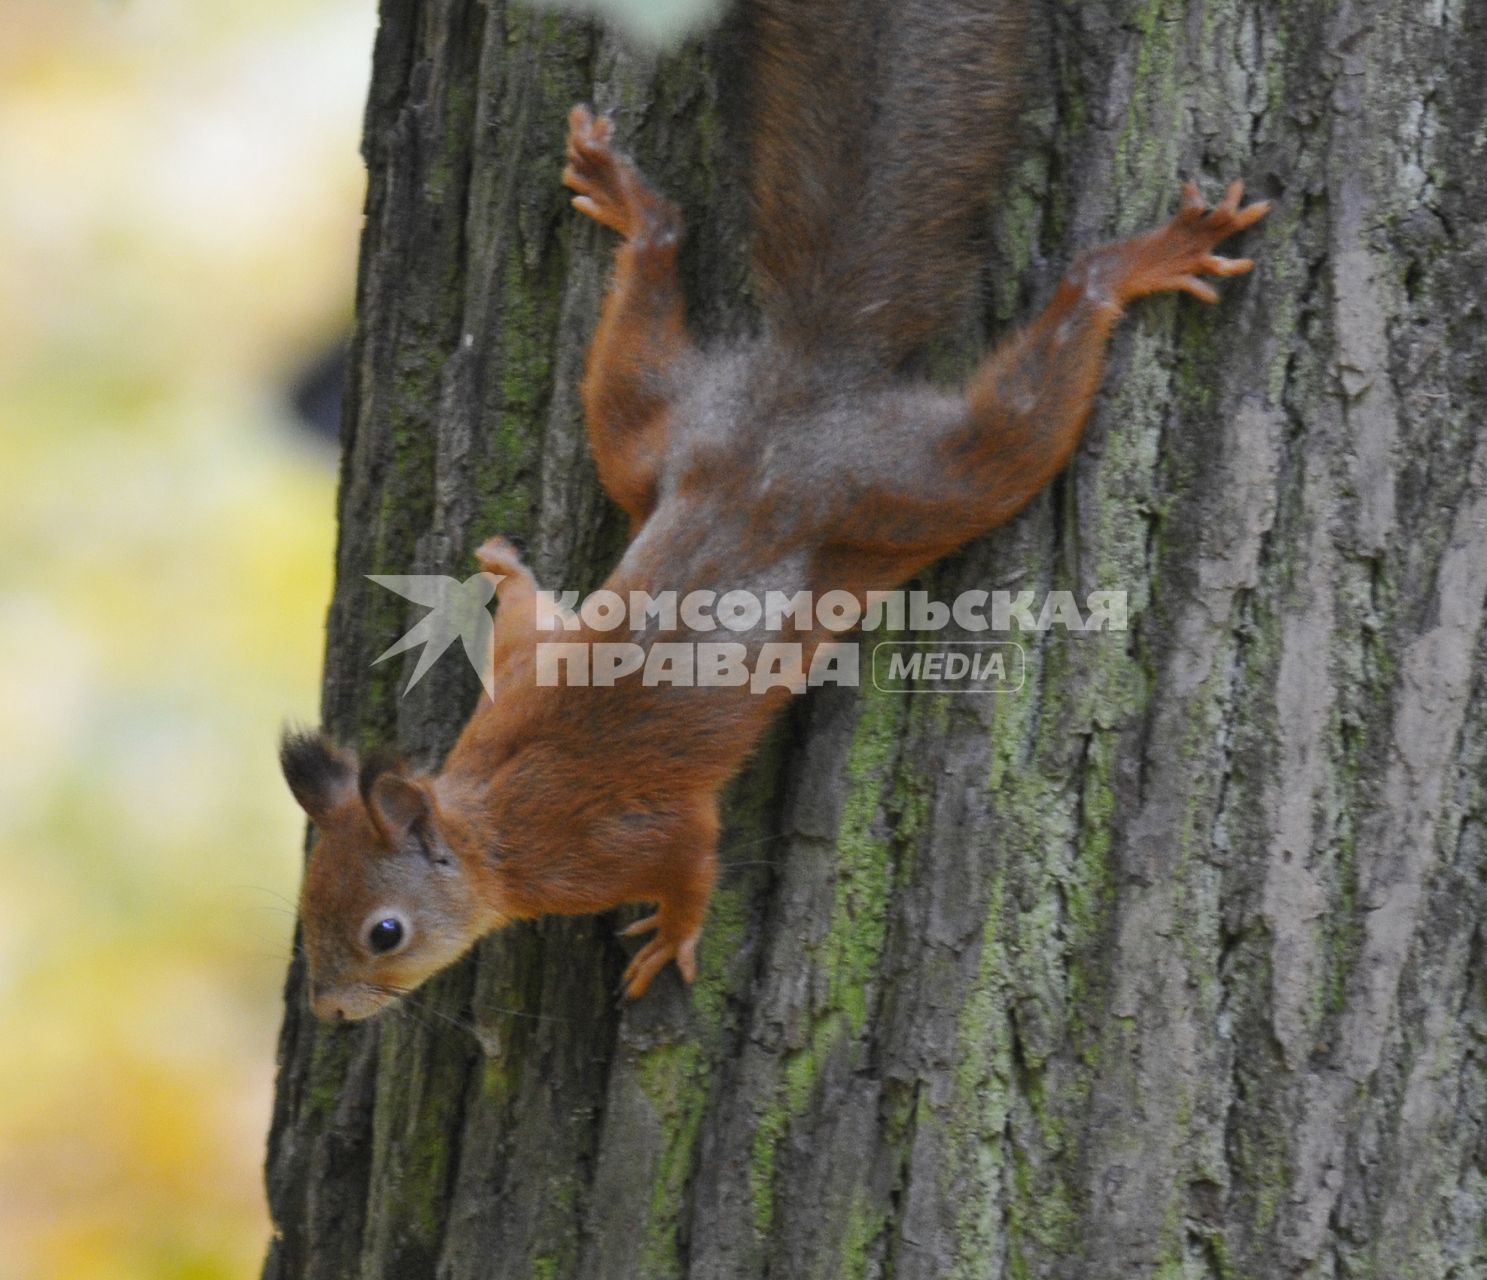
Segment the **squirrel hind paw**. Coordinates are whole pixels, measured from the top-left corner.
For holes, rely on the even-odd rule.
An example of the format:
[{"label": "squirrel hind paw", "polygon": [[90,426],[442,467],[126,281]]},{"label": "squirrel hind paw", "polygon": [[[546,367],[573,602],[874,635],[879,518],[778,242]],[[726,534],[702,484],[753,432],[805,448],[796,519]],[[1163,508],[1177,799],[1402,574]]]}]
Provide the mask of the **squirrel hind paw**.
[{"label": "squirrel hind paw", "polygon": [[[621,978],[624,998],[629,1001],[637,1000],[647,992],[655,978],[667,964],[674,961],[684,981],[690,984],[695,982],[698,972],[696,953],[701,931],[687,935],[679,941],[661,934],[651,939],[632,957]],[[637,926],[650,926],[651,920],[644,920],[631,927],[632,931],[641,931]]]},{"label": "squirrel hind paw", "polygon": [[1195,182],[1184,183],[1181,209],[1164,227],[1094,253],[1087,269],[1093,272],[1102,261],[1116,282],[1116,298],[1122,304],[1138,297],[1170,291],[1185,292],[1209,304],[1219,301],[1219,294],[1203,276],[1230,277],[1244,274],[1254,269],[1253,259],[1223,257],[1212,252],[1217,244],[1261,220],[1272,207],[1267,200],[1243,207],[1243,183],[1237,180],[1230,184],[1220,205],[1207,207]]}]

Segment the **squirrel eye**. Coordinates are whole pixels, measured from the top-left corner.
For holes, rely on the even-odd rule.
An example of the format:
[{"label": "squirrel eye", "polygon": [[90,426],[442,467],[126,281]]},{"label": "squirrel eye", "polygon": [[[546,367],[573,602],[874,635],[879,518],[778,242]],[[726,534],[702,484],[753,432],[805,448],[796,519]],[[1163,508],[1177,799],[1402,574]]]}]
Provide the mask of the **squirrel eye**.
[{"label": "squirrel eye", "polygon": [[402,942],[404,935],[404,927],[397,918],[385,918],[374,924],[369,931],[368,941],[370,948],[374,953],[383,954],[393,950]]}]

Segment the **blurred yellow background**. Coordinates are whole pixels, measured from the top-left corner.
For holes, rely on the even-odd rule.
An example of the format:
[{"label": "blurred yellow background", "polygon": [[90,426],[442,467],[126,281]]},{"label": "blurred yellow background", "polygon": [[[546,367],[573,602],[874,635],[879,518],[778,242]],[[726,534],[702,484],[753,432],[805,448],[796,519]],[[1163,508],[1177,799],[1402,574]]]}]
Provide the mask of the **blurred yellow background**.
[{"label": "blurred yellow background", "polygon": [[356,148],[374,25],[374,0],[8,0],[0,27],[0,903],[0,1273],[10,1280],[254,1275],[269,1232],[260,1175],[272,1084],[279,992],[290,939],[303,822],[276,773],[275,738],[281,720],[313,721],[333,551],[334,447],[298,426],[287,397],[296,374],[349,325],[363,176]]}]

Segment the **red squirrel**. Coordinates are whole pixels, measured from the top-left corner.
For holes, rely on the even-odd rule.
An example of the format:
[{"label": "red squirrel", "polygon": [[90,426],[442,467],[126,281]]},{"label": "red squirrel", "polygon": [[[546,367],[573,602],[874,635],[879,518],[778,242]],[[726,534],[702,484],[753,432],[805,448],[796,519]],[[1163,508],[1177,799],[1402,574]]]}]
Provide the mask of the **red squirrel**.
[{"label": "red squirrel", "polygon": [[[1189,181],[1176,216],[1159,229],[1082,254],[1037,320],[986,357],[959,393],[901,375],[902,362],[953,313],[948,301],[975,276],[973,222],[1012,126],[1019,18],[990,3],[906,4],[871,66],[849,57],[812,6],[756,0],[756,117],[751,155],[753,272],[765,324],[761,336],[714,349],[688,334],[677,273],[681,219],[612,142],[613,124],[580,104],[570,111],[565,181],[577,210],[619,234],[615,268],[581,386],[591,447],[601,484],[630,520],[631,542],[605,587],[620,594],[701,589],[827,593],[887,590],[1020,511],[1068,463],[1098,390],[1108,340],[1128,302],[1170,290],[1218,301],[1205,277],[1248,273],[1251,260],[1215,256],[1215,245],[1265,216],[1268,203],[1243,204],[1239,181],[1210,209]],[[606,688],[539,685],[534,641],[614,641],[614,632],[539,633],[538,610],[549,607],[511,543],[493,537],[476,553],[480,569],[500,576],[493,656],[494,699],[482,699],[436,775],[357,758],[319,735],[286,735],[280,754],[287,783],[318,831],[302,885],[301,916],[313,1012],[328,1019],[363,1019],[457,960],[480,937],[512,920],[654,904],[625,934],[648,937],[623,972],[624,993],[639,998],[669,962],[690,982],[717,865],[718,796],[791,692],[650,685],[635,675]],[[644,645],[698,638],[653,626],[632,637]],[[831,636],[817,628],[792,635],[809,653]]]}]

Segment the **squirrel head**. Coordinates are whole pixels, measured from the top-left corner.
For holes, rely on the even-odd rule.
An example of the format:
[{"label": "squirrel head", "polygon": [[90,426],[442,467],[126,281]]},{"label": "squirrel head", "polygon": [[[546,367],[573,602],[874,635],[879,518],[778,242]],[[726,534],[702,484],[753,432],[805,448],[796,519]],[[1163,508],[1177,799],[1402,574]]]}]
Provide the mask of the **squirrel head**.
[{"label": "squirrel head", "polygon": [[358,1020],[374,1014],[459,958],[492,925],[462,862],[443,835],[431,779],[409,772],[401,763],[375,758],[363,762],[318,734],[285,734],[279,752],[286,782],[317,830],[301,889],[300,917],[309,973],[310,1005],[316,1016],[330,1020]]}]

